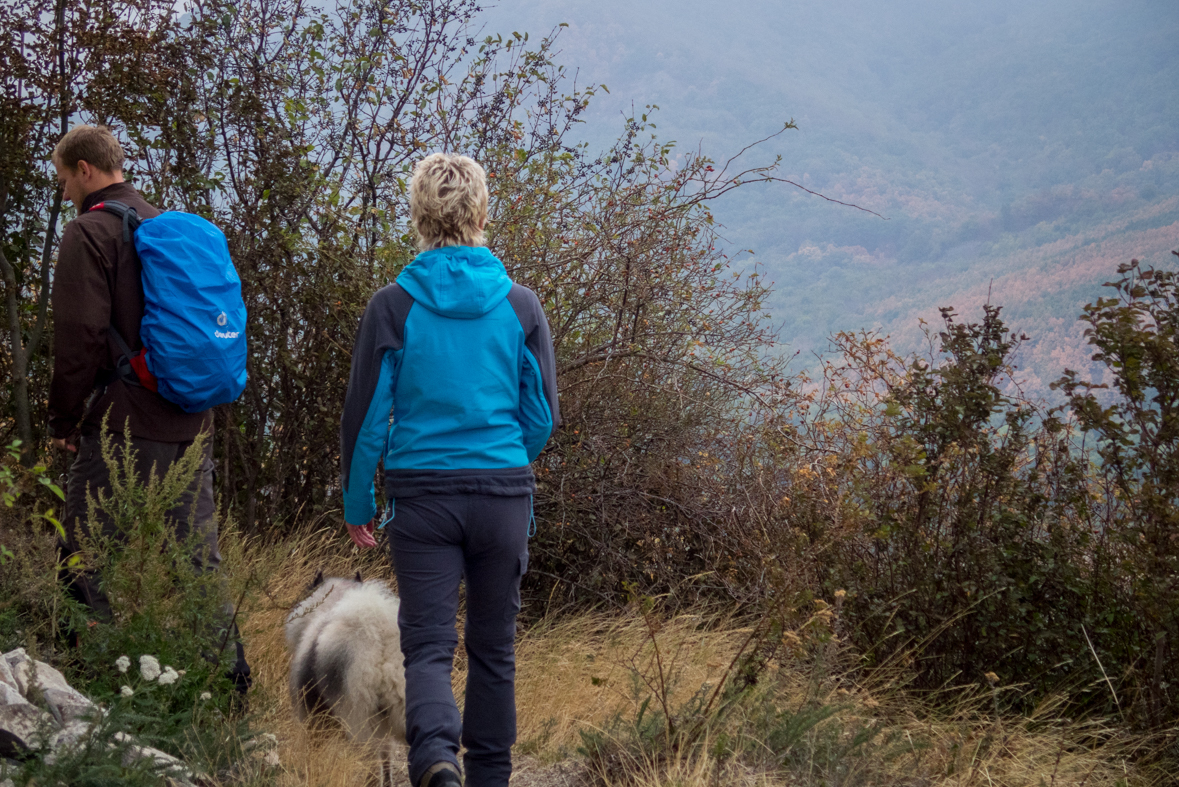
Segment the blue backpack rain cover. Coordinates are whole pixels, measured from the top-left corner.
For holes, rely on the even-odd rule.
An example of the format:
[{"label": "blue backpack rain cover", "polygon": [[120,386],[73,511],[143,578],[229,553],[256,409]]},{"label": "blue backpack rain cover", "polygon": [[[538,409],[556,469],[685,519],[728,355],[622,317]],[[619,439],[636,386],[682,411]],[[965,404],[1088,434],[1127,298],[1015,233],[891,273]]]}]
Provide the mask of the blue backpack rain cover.
[{"label": "blue backpack rain cover", "polygon": [[225,235],[210,222],[194,214],[172,211],[141,221],[133,209],[118,202],[104,202],[91,209],[112,212],[123,218],[124,242],[132,237],[141,263],[145,305],[139,336],[144,348],[135,354],[112,329],[141,385],[154,389],[189,413],[201,412],[217,405],[234,401],[246,387],[246,311],[241,295],[241,283],[230,258]]}]

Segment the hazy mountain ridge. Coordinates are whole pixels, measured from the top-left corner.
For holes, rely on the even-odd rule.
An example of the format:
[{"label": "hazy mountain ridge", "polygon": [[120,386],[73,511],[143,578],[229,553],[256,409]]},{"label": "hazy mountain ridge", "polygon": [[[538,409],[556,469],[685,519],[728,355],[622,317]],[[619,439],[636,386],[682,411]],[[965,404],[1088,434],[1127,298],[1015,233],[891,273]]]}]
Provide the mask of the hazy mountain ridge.
[{"label": "hazy mountain ridge", "polygon": [[962,6],[929,0],[883,5],[857,0],[806,0],[785,4],[753,0],[626,3],[621,0],[523,0],[487,13],[488,29],[547,32],[559,21],[571,25],[559,35],[562,62],[577,70],[581,84],[606,82],[611,92],[597,97],[583,132],[592,145],[605,145],[631,107],[656,103],[657,134],[722,159],[794,118],[799,126],[749,153],[750,164],[783,156],[782,175],[838,199],[887,215],[888,221],[777,185],[742,188],[713,206],[733,249],[751,249],[777,285],[770,306],[789,349],[810,356],[836,330],[882,329],[908,350],[920,336],[917,318],[936,319],[938,306],[954,305],[966,318],[977,316],[988,289],[1010,323],[1032,337],[1022,356],[1030,390],[1048,395],[1046,382],[1087,357],[1076,317],[1131,256],[1165,268],[1176,265],[1169,251],[1179,247],[1179,47],[1179,8],[1171,3],[1049,0],[1033,5],[997,0]]},{"label": "hazy mountain ridge", "polygon": [[[1129,217],[1007,255],[982,258],[989,264],[975,268],[972,282],[957,278],[946,281],[942,287],[930,286],[914,294],[896,293],[880,301],[866,315],[875,324],[888,325],[897,347],[916,347],[922,342],[919,319],[937,328],[941,323],[938,306],[952,306],[963,318],[980,318],[983,305],[989,302],[1003,307],[1002,316],[1014,332],[1029,336],[1017,357],[1023,389],[1030,395],[1055,399],[1048,386],[1068,368],[1083,372],[1088,378],[1101,383],[1103,366],[1091,361],[1092,350],[1084,338],[1085,323],[1078,320],[1084,306],[1096,297],[1108,297],[1112,293],[1101,285],[1117,278],[1117,265],[1136,257],[1146,264],[1173,269],[1175,261],[1169,250],[1179,249],[1179,199],[1172,199],[1142,210]],[[1164,226],[1128,232],[1128,226],[1160,219],[1170,221]]]}]

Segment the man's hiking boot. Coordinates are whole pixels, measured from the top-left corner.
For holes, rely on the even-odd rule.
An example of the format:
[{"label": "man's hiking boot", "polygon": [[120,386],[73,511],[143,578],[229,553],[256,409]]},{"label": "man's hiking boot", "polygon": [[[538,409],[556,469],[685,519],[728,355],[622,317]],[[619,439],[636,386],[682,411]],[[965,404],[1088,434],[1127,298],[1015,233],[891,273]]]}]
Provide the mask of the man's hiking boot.
[{"label": "man's hiking boot", "polygon": [[419,787],[462,787],[462,781],[458,769],[451,762],[441,761],[429,767],[419,782]]}]

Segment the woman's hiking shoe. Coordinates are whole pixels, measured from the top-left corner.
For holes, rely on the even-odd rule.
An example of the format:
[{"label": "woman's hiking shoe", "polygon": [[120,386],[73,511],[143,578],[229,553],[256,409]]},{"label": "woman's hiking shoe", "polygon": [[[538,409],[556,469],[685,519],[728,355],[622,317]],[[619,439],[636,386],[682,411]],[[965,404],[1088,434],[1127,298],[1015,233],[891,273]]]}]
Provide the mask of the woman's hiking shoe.
[{"label": "woman's hiking shoe", "polygon": [[462,787],[462,781],[458,769],[451,762],[441,761],[431,766],[425,773],[419,783],[419,787]]}]

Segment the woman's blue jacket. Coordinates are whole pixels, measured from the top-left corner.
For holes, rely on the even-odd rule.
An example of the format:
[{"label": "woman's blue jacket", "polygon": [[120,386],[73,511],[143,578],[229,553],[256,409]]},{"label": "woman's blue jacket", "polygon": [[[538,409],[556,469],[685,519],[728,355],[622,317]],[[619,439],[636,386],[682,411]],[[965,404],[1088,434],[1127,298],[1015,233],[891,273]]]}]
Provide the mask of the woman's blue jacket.
[{"label": "woman's blue jacket", "polygon": [[375,294],[363,315],[353,351],[350,380],[341,423],[341,454],[345,520],[352,525],[366,525],[377,513],[372,480],[379,460],[383,458],[388,499],[431,493],[531,494],[536,486],[529,464],[538,456],[560,419],[553,348],[549,328],[536,294],[510,280],[502,263],[484,247],[451,246],[422,252],[392,283]]}]

